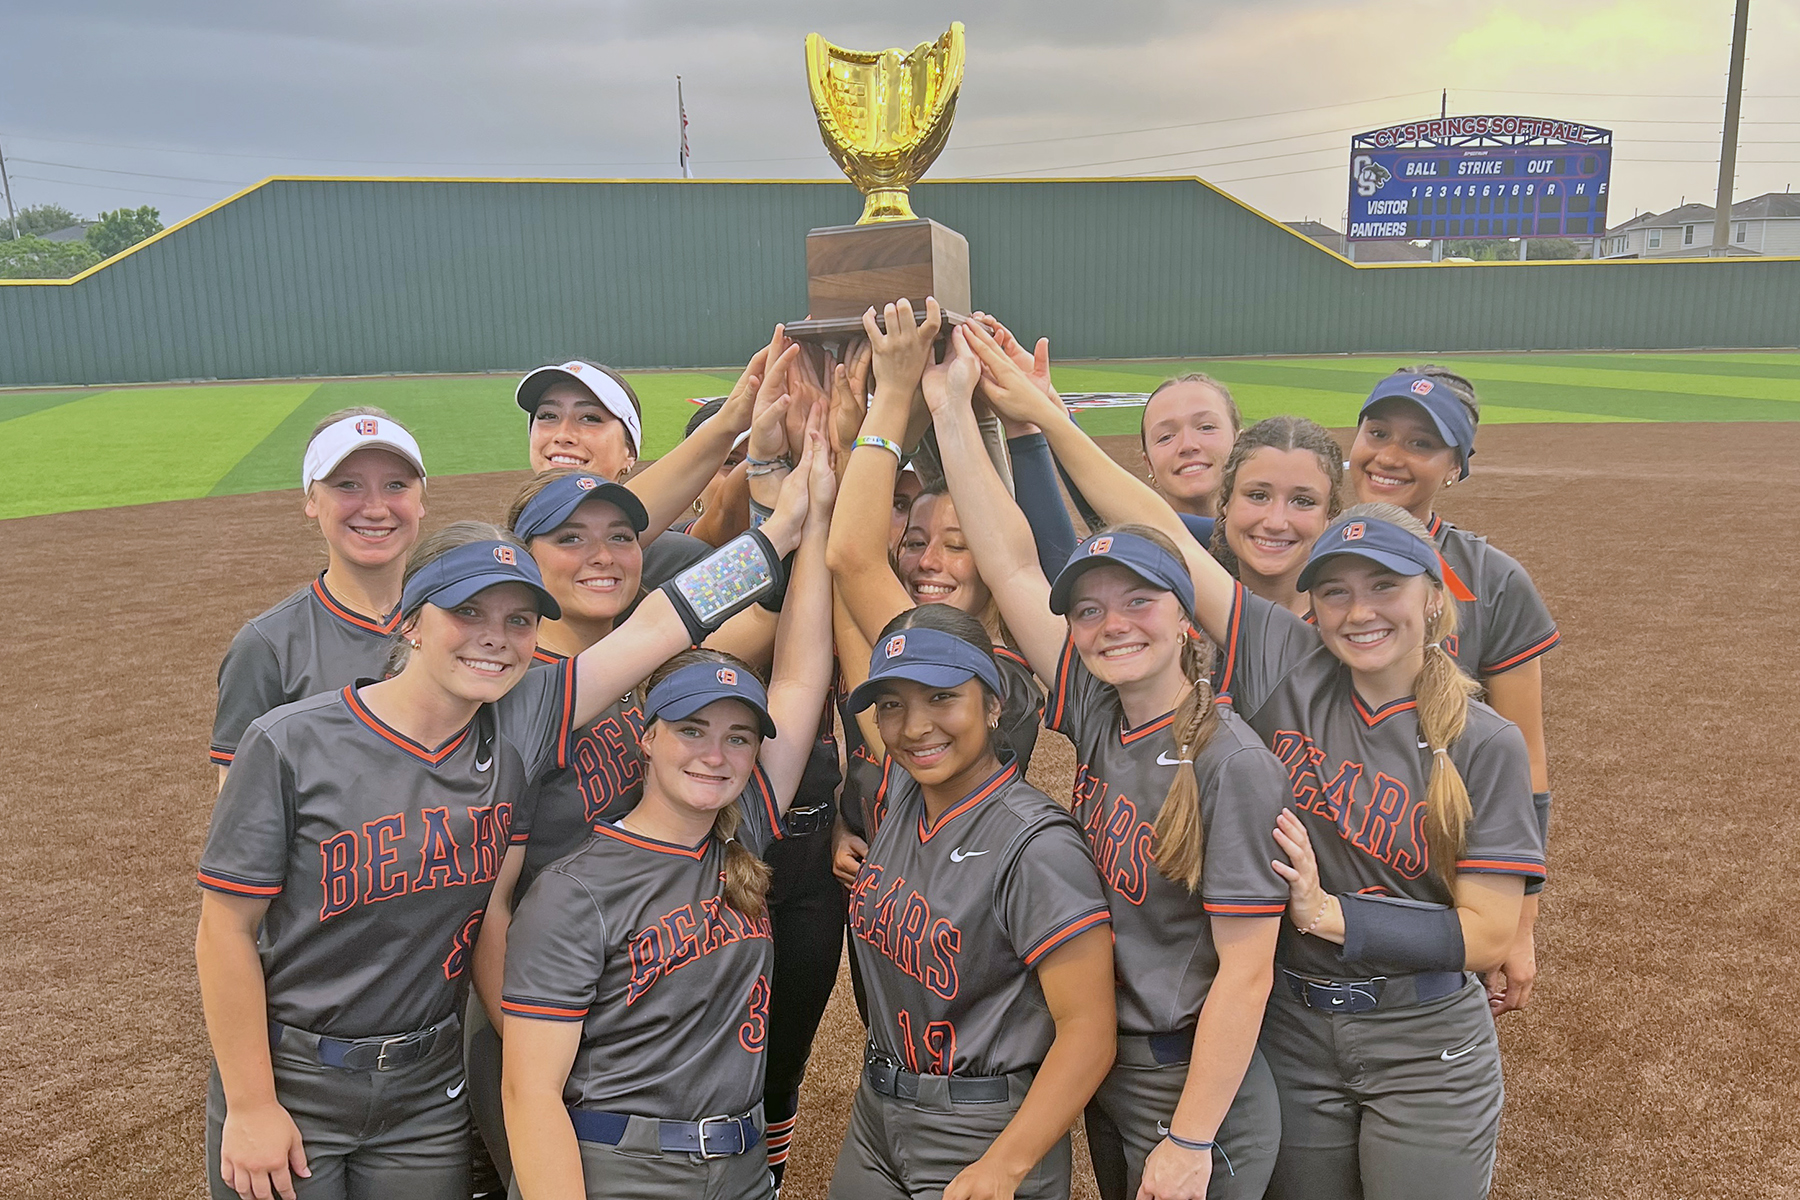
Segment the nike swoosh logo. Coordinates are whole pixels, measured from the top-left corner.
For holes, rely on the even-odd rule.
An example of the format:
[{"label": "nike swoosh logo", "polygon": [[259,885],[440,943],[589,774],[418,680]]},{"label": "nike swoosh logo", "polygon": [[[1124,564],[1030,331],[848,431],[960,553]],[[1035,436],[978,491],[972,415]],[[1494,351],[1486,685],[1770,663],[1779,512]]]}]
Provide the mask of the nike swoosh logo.
[{"label": "nike swoosh logo", "polygon": [[1481,1041],[1477,1042],[1458,1051],[1453,1052],[1447,1049],[1441,1052],[1440,1059],[1447,1062],[1454,1061],[1472,1052],[1480,1047]]},{"label": "nike swoosh logo", "polygon": [[454,1099],[462,1094],[466,1086],[466,1079],[459,1081],[453,1086],[445,1090],[447,1098]]},{"label": "nike swoosh logo", "polygon": [[967,859],[983,855],[990,852],[985,850],[979,851],[967,852],[963,851],[961,847],[957,847],[950,853],[950,860],[954,863],[960,863]]},{"label": "nike swoosh logo", "polygon": [[1171,758],[1165,753],[1159,753],[1157,760],[1158,765],[1170,766],[1191,763],[1190,759]]},{"label": "nike swoosh logo", "polygon": [[486,772],[491,766],[493,761],[491,757],[484,761],[477,761],[475,767],[477,771]]}]

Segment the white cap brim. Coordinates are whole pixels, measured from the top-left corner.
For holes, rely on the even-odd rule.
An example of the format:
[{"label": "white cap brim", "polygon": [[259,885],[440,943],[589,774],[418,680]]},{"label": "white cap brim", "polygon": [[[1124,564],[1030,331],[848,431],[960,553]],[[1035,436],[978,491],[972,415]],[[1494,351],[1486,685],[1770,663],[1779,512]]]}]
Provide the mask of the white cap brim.
[{"label": "white cap brim", "polygon": [[393,420],[364,415],[344,418],[321,431],[309,444],[303,458],[302,490],[310,488],[311,484],[330,475],[349,455],[366,448],[382,449],[401,457],[415,469],[423,482],[426,475],[420,448],[410,433]]},{"label": "white cap brim", "polygon": [[611,375],[594,364],[575,360],[561,364],[536,368],[522,379],[515,392],[516,402],[529,413],[535,411],[537,401],[545,390],[555,382],[564,381],[572,382],[584,388],[610,413],[625,425],[633,455],[641,455],[642,437],[641,418],[630,398]]}]

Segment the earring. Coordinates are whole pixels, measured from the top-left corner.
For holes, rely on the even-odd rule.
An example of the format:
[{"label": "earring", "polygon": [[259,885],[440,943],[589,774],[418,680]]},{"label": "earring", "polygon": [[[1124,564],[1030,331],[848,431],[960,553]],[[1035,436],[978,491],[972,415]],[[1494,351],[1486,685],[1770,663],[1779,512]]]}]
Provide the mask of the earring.
[{"label": "earring", "polygon": [[421,642],[416,639],[408,639],[408,644],[413,650],[417,650],[421,648]]}]

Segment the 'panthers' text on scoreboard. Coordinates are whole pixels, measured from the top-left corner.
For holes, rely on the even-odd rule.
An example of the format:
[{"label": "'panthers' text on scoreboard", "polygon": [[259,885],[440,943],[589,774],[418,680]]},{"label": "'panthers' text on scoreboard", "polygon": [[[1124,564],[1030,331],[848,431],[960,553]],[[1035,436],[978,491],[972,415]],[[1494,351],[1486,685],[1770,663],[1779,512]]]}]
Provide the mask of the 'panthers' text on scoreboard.
[{"label": "'panthers' text on scoreboard", "polygon": [[1354,240],[1447,238],[1594,237],[1604,233],[1612,146],[1612,131],[1574,122],[1514,116],[1472,116],[1415,122],[1356,135],[1352,140],[1347,237]]}]

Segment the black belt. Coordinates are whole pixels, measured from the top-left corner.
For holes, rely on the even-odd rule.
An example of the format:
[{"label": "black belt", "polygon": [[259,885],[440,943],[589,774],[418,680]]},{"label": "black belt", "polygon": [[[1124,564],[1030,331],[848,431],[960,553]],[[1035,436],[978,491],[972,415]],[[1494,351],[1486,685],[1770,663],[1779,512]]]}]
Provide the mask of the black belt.
[{"label": "black belt", "polygon": [[1336,1013],[1359,1013],[1376,1010],[1388,1010],[1420,1005],[1454,994],[1466,984],[1467,976],[1461,972],[1426,972],[1358,980],[1334,980],[1303,976],[1282,968],[1282,973],[1294,998],[1309,1008]]},{"label": "black belt", "polygon": [[[917,1101],[921,1075],[904,1069],[872,1052],[865,1057],[864,1078],[878,1094],[905,1101]],[[1006,1102],[1010,1097],[1009,1082],[1006,1076],[975,1077],[937,1076],[946,1079],[949,1100],[953,1103],[981,1104]]]},{"label": "black belt", "polygon": [[820,804],[802,808],[798,807],[790,808],[785,815],[784,824],[785,835],[791,837],[804,836],[832,828],[836,810],[835,804],[829,799]]},{"label": "black belt", "polygon": [[438,1045],[440,1038],[453,1033],[460,1025],[458,1015],[453,1015],[428,1028],[408,1033],[352,1039],[342,1039],[320,1035],[273,1021],[268,1022],[271,1048],[279,1045],[285,1032],[295,1035],[301,1042],[309,1045],[322,1065],[339,1069],[382,1072],[396,1069],[426,1059]]},{"label": "black belt", "polygon": [[[659,1120],[659,1148],[666,1153],[690,1153],[705,1159],[723,1158],[745,1153],[758,1145],[762,1135],[751,1114],[713,1116],[694,1121]],[[577,1139],[589,1142],[616,1146],[623,1140],[632,1117],[626,1114],[569,1107],[568,1111]]]}]

